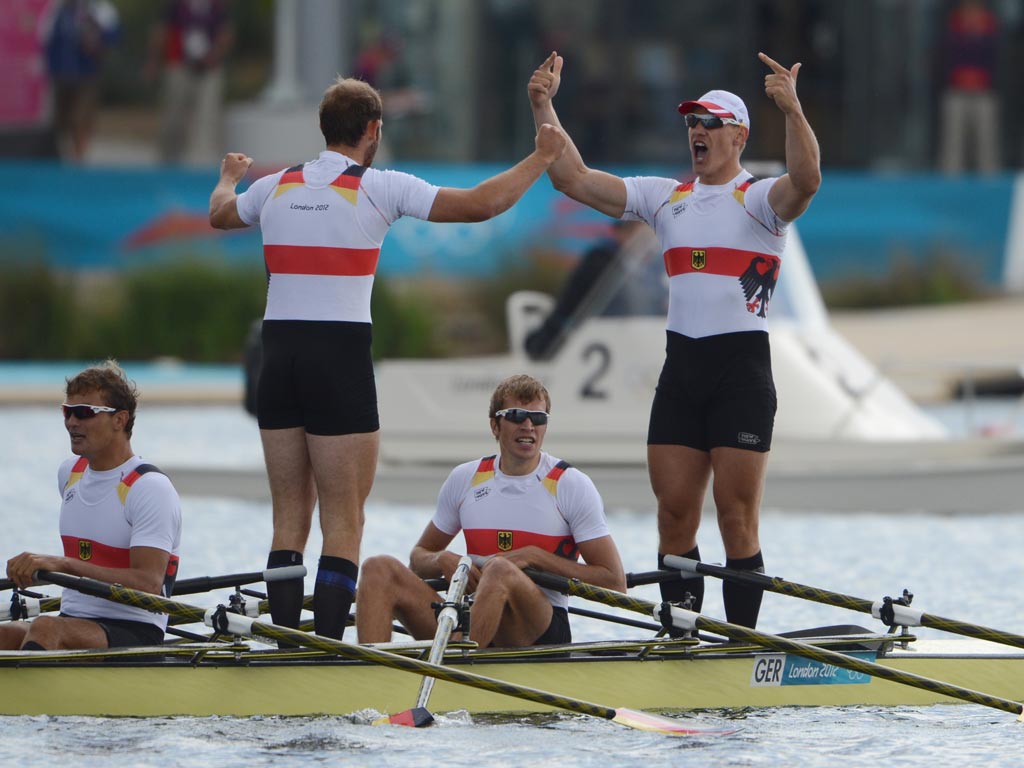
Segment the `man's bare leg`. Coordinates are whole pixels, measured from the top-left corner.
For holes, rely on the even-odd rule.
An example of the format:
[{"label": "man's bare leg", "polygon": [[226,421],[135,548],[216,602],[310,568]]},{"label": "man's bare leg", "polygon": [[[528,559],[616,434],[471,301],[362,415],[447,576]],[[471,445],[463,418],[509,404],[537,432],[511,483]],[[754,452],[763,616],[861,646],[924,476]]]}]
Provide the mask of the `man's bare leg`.
[{"label": "man's bare leg", "polygon": [[[763,560],[759,540],[759,512],[767,468],[768,454],[727,447],[718,447],[711,450],[711,459],[714,471],[713,491],[718,515],[718,523],[726,554],[726,567],[738,570],[763,571]],[[725,581],[722,586],[726,617],[729,622],[751,627],[756,627],[763,591]]]},{"label": "man's bare leg", "polygon": [[386,642],[392,638],[392,621],[397,618],[415,639],[431,639],[437,632],[437,619],[431,603],[442,602],[442,598],[421,579],[394,557],[386,554],[367,558],[361,565],[357,594],[357,621],[358,639],[359,643]]},{"label": "man's bare leg", "polygon": [[553,608],[549,600],[518,566],[500,557],[496,557],[487,562],[482,569],[470,616],[470,638],[483,648],[493,643],[501,647],[520,647],[530,645],[546,631],[551,622]]},{"label": "man's bare leg", "polygon": [[[658,503],[658,531],[659,535],[658,568],[662,568],[664,555],[671,554],[700,560],[697,534],[701,520],[704,498],[711,473],[711,460],[708,453],[684,446],[672,445],[648,445],[648,464],[652,487]],[[689,595],[691,608],[697,611],[701,610],[704,593],[704,579],[700,576],[660,583],[661,598],[666,601],[680,603]]]},{"label": "man's bare leg", "polygon": [[109,644],[105,631],[96,622],[84,619],[55,616],[39,616],[31,622],[22,644],[49,650],[107,648]]},{"label": "man's bare leg", "polygon": [[[274,430],[260,430],[273,508],[273,539],[266,567],[271,568],[302,564],[316,500],[316,489],[304,429],[300,427]],[[303,600],[304,582],[301,578],[274,582],[267,585],[271,614],[274,623],[291,627],[299,627]]]},{"label": "man's bare leg", "polygon": [[16,650],[20,648],[29,630],[30,624],[24,621],[16,621],[0,625],[0,650]]},{"label": "man's bare leg", "polygon": [[361,540],[365,518],[364,505],[374,482],[379,446],[379,432],[333,436],[307,435],[307,444],[319,495],[320,525],[323,535],[323,547],[318,566],[314,596],[315,627],[318,634],[338,639],[342,637],[356,590]]}]

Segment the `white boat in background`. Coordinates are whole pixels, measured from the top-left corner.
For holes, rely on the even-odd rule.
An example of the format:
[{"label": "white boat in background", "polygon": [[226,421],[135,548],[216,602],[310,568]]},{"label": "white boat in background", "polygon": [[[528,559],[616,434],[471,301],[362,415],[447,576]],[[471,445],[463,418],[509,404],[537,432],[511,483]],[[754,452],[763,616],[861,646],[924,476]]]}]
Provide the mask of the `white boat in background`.
[{"label": "white boat in background", "polygon": [[[951,436],[945,427],[915,404],[831,326],[796,227],[790,230],[781,276],[770,306],[771,345],[778,406],[764,505],[790,510],[971,512],[982,511],[1024,511],[1024,441],[1012,438],[963,438]],[[422,487],[441,482],[452,465],[494,451],[485,422],[488,398],[497,382],[511,373],[529,373],[544,381],[552,396],[552,426],[544,448],[590,473],[611,508],[654,509],[646,473],[646,434],[650,405],[664,356],[664,307],[648,304],[632,314],[603,315],[599,312],[611,289],[599,283],[549,360],[533,360],[525,352],[526,335],[541,323],[554,304],[552,296],[530,291],[514,293],[507,301],[508,351],[504,355],[439,360],[383,360],[376,367],[382,426],[380,469],[374,491],[375,498],[404,502],[429,500],[437,485],[424,497]],[[664,279],[658,242],[644,227],[628,243],[615,287],[651,287],[646,281]]]}]

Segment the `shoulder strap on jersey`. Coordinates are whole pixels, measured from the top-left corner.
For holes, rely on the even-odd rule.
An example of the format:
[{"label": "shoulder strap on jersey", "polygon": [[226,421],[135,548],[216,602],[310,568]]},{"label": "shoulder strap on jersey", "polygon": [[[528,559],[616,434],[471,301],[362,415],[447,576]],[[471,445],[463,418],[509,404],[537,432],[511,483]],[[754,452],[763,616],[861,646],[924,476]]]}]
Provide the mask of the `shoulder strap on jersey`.
[{"label": "shoulder strap on jersey", "polygon": [[745,193],[752,184],[759,180],[759,178],[753,176],[749,176],[735,188],[733,192],[733,196],[741,205],[745,205]]},{"label": "shoulder strap on jersey", "polygon": [[553,497],[557,492],[557,483],[568,468],[572,466],[568,461],[560,460],[548,473],[542,482]]},{"label": "shoulder strap on jersey", "polygon": [[305,184],[303,170],[305,164],[298,164],[287,169],[283,172],[274,193],[275,198],[287,191]]},{"label": "shoulder strap on jersey", "polygon": [[494,468],[496,455],[492,455],[487,457],[482,458],[479,463],[471,483],[471,488],[493,479],[495,472]]},{"label": "shoulder strap on jersey", "polygon": [[88,465],[88,460],[81,456],[73,465],[68,480],[65,485],[64,490],[66,490],[71,486],[78,482],[82,477]]},{"label": "shoulder strap on jersey", "polygon": [[354,164],[350,166],[331,182],[330,187],[343,198],[354,206],[357,202],[361,182],[361,178],[368,169],[363,166]]},{"label": "shoulder strap on jersey", "polygon": [[118,495],[122,504],[126,503],[127,494],[133,485],[142,475],[152,472],[164,474],[159,468],[152,464],[145,463],[137,466],[122,479],[117,488]]}]

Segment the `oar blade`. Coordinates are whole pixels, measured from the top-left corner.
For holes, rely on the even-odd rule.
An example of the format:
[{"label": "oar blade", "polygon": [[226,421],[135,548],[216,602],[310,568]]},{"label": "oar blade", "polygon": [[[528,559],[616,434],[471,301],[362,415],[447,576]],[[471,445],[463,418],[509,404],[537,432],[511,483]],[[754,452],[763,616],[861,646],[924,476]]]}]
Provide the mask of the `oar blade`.
[{"label": "oar blade", "polygon": [[417,728],[431,725],[434,721],[434,717],[427,708],[418,706],[402,712],[379,718],[373,722],[373,725],[393,725]]},{"label": "oar blade", "polygon": [[635,729],[679,736],[722,736],[736,733],[736,729],[699,728],[688,725],[685,721],[677,720],[654,714],[626,708],[616,708],[614,717],[611,721]]}]

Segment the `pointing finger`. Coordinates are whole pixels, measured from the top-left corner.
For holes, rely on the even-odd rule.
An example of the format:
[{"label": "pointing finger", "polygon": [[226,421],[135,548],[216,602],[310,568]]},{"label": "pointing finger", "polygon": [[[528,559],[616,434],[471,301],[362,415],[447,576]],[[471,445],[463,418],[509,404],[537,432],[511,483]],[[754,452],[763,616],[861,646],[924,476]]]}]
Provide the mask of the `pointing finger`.
[{"label": "pointing finger", "polygon": [[758,52],[758,56],[760,60],[772,69],[775,73],[779,74],[788,73],[789,71],[784,67],[773,59],[762,52]]},{"label": "pointing finger", "polygon": [[550,69],[553,64],[556,57],[556,52],[553,50],[545,60],[541,66],[542,69]]}]

